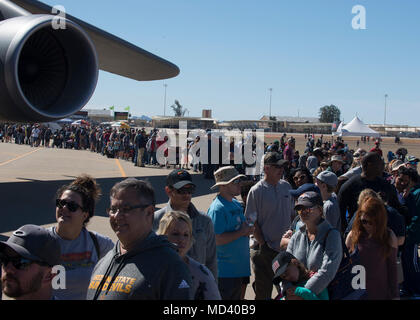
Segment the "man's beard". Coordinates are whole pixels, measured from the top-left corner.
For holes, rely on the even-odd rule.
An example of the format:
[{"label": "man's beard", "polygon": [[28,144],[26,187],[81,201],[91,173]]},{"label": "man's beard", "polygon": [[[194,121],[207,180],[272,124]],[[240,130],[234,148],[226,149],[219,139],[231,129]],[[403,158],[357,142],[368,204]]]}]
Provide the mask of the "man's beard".
[{"label": "man's beard", "polygon": [[[4,294],[11,298],[17,298],[36,292],[41,288],[43,276],[43,272],[39,271],[31,280],[28,284],[26,288],[22,288],[21,282],[15,277],[11,275],[3,275],[2,279],[2,289]],[[8,286],[6,279],[14,281]]]}]

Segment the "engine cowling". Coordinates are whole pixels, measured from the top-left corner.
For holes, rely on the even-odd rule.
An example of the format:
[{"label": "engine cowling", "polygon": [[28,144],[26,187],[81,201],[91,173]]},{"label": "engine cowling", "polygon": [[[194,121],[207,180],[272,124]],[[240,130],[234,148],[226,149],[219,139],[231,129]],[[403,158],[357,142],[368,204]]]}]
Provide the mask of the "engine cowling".
[{"label": "engine cowling", "polygon": [[0,118],[18,122],[43,122],[52,121],[67,117],[83,108],[93,94],[98,80],[98,60],[95,48],[89,37],[83,29],[73,22],[61,17],[60,26],[65,25],[64,29],[53,28],[57,23],[55,15],[29,15],[8,19],[0,22]]}]

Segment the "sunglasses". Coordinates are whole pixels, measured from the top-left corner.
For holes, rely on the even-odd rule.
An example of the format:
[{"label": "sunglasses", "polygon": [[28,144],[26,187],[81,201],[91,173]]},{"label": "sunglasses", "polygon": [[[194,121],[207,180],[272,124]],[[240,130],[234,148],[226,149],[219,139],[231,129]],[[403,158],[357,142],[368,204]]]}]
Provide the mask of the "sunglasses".
[{"label": "sunglasses", "polygon": [[364,219],[361,219],[361,223],[364,225],[373,225],[372,221]]},{"label": "sunglasses", "polygon": [[312,208],[307,207],[305,208],[301,208],[297,210],[296,210],[298,214],[302,215],[303,214],[310,214],[312,212]]},{"label": "sunglasses", "polygon": [[56,207],[61,209],[65,207],[65,206],[72,212],[76,212],[79,208],[82,209],[82,208],[80,205],[73,201],[69,201],[60,199],[56,199]]},{"label": "sunglasses", "polygon": [[0,254],[0,262],[2,266],[6,266],[10,263],[12,263],[13,267],[18,270],[26,270],[31,264],[36,263],[40,265],[47,266],[49,265],[46,263],[41,262],[28,259],[24,258],[20,256],[15,257],[11,257],[4,254]]},{"label": "sunglasses", "polygon": [[317,207],[303,207],[305,208],[301,208],[297,210],[298,214],[301,215],[307,215],[313,212],[313,210]]}]

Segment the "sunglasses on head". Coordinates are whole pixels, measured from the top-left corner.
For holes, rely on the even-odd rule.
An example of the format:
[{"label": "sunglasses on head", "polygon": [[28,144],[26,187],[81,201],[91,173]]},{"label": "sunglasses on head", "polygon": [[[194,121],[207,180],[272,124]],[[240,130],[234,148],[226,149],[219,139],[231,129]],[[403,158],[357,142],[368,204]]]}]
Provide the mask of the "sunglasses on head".
[{"label": "sunglasses on head", "polygon": [[69,201],[60,199],[56,199],[56,207],[61,209],[65,207],[66,206],[70,212],[76,212],[79,208],[82,209],[82,208],[80,205],[73,201]]},{"label": "sunglasses on head", "polygon": [[5,254],[1,253],[0,256],[0,262],[2,266],[6,266],[10,263],[12,263],[13,267],[18,270],[24,270],[28,268],[31,264],[36,263],[40,265],[47,266],[48,266],[48,264],[41,262],[28,259],[21,257],[22,256],[11,257]]}]

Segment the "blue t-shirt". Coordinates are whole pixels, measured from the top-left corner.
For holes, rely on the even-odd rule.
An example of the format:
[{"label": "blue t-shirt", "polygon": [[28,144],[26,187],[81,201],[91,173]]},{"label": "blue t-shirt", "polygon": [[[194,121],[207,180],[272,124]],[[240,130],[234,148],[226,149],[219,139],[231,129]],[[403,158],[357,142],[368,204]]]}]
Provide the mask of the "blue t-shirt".
[{"label": "blue t-shirt", "polygon": [[[244,236],[224,245],[220,245],[216,246],[218,269],[218,278],[233,278],[250,276],[250,259],[249,238]],[[227,232],[231,232],[239,230],[242,222],[246,220],[240,202],[235,199],[231,202],[218,195],[212,203],[207,213],[210,217],[214,225],[215,234],[221,234]]]}]

